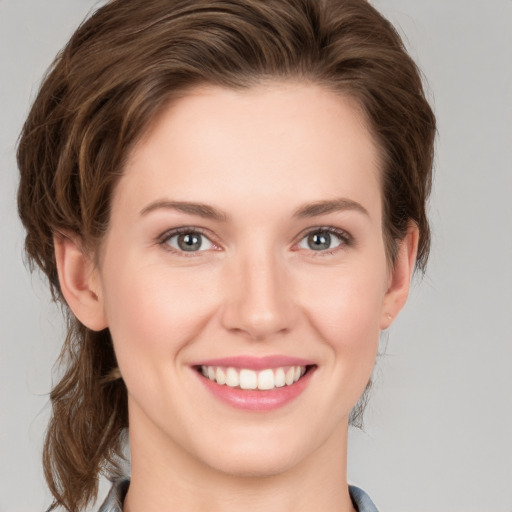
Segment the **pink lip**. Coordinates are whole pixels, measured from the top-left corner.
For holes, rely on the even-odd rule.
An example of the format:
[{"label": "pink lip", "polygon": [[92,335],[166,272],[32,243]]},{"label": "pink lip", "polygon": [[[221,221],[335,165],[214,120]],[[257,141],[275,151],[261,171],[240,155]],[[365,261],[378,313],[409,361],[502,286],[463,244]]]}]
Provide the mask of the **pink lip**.
[{"label": "pink lip", "polygon": [[279,355],[273,355],[271,356],[260,357],[246,356],[238,356],[205,360],[200,361],[191,365],[196,367],[203,366],[215,366],[224,367],[245,368],[255,370],[257,371],[269,368],[274,368],[290,366],[310,366],[314,364],[314,361]]},{"label": "pink lip", "polygon": [[242,409],[250,411],[269,411],[277,409],[285,405],[299,397],[307,387],[315,370],[311,361],[283,356],[270,356],[259,358],[247,356],[234,357],[205,360],[192,365],[196,368],[203,366],[214,366],[252,369],[257,371],[262,369],[295,366],[309,366],[308,370],[305,375],[292,385],[268,390],[244,390],[219,384],[203,376],[201,372],[196,371],[197,376],[206,388],[217,398],[223,402],[237,409]]},{"label": "pink lip", "polygon": [[308,371],[304,376],[295,383],[291,385],[267,391],[257,390],[242,390],[238,388],[231,388],[225,385],[220,385],[203,376],[198,372],[198,377],[208,390],[215,396],[222,401],[237,409],[244,409],[250,411],[270,411],[282,407],[298,397],[306,388],[310,381],[313,371]]}]

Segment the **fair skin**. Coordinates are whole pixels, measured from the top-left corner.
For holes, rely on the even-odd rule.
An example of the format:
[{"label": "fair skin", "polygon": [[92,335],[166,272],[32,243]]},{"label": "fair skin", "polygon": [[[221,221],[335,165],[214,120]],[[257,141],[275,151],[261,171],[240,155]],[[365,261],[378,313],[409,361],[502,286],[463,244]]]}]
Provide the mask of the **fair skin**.
[{"label": "fair skin", "polygon": [[[195,89],[164,111],[132,152],[113,196],[110,226],[99,251],[98,263],[81,251],[76,240],[56,237],[56,253],[62,292],[78,318],[91,329],[110,328],[121,373],[128,389],[132,481],[124,506],[125,512],[188,511],[353,511],[346,483],[346,456],[349,413],[366,386],[375,361],[380,331],[388,327],[406,301],[419,235],[413,226],[401,243],[395,265],[388,265],[382,233],[382,207],[378,150],[354,102],[316,86],[293,83],[272,83],[241,91],[205,86]],[[261,362],[267,355],[305,363],[306,374],[294,384],[265,391],[234,391],[243,405],[235,406],[225,386],[210,380],[199,372],[204,362],[240,356]],[[262,362],[276,374],[278,363]],[[274,397],[284,397],[276,406],[267,407]],[[243,400],[250,392],[254,398],[252,407]],[[296,390],[287,396],[282,390]]]}]

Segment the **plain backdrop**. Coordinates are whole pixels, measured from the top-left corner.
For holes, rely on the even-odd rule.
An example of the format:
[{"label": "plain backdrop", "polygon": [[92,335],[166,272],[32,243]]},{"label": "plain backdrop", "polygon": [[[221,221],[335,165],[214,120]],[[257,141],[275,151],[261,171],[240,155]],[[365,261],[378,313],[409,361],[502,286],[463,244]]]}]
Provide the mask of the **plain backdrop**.
[{"label": "plain backdrop", "polygon": [[[409,303],[388,333],[386,354],[380,358],[375,374],[376,388],[366,416],[366,432],[351,431],[349,451],[349,480],[368,491],[382,512],[512,512],[512,0],[375,0],[373,4],[395,24],[427,78],[426,87],[439,121],[434,189],[430,208],[434,234],[432,255],[427,276],[413,287]],[[48,395],[51,385],[51,371],[64,335],[60,311],[51,303],[45,284],[37,273],[31,276],[23,261],[23,232],[17,216],[15,198],[18,177],[15,160],[16,139],[45,70],[82,18],[98,3],[92,0],[0,0],[0,232],[0,374],[0,512],[43,511],[51,500],[43,479],[40,458],[43,435],[49,412]]]}]

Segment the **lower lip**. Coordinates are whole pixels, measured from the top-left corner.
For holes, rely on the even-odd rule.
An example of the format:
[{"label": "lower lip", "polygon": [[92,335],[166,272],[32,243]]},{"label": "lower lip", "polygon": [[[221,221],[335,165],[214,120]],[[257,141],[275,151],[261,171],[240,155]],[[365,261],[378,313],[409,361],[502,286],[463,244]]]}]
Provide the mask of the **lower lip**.
[{"label": "lower lip", "polygon": [[235,408],[253,411],[270,411],[282,407],[297,398],[306,388],[310,381],[313,370],[311,367],[298,381],[291,385],[269,390],[244,390],[219,384],[205,377],[197,371],[198,376],[208,390],[219,399],[224,402]]}]

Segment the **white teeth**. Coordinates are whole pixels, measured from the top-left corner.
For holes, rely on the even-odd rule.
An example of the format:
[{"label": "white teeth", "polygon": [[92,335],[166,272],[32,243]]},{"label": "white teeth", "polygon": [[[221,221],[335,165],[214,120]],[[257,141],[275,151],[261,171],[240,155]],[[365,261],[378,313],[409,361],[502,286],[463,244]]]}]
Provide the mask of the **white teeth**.
[{"label": "white teeth", "polygon": [[275,387],[283,387],[285,384],[285,373],[283,368],[278,368],[275,373],[274,380]]},{"label": "white teeth", "polygon": [[298,381],[306,372],[306,366],[279,367],[274,369],[270,368],[259,371],[255,371],[250,369],[237,369],[233,367],[227,367],[201,366],[201,373],[206,377],[220,385],[224,385],[234,388],[240,388],[246,390],[270,390],[291,385]]},{"label": "white teeth", "polygon": [[222,385],[226,383],[226,375],[225,371],[221,368],[217,368],[216,375],[216,380],[218,384]]},{"label": "white teeth", "polygon": [[292,367],[290,368],[289,368],[285,375],[285,381],[286,385],[291,385],[294,381],[295,371],[293,367]]},{"label": "white teeth", "polygon": [[228,368],[226,374],[226,379],[225,384],[230,387],[238,387],[239,385],[239,375],[237,371],[233,368]]},{"label": "white teeth", "polygon": [[240,385],[239,383],[241,389],[256,389],[258,381],[258,376],[255,371],[246,369],[242,369],[240,372]]},{"label": "white teeth", "polygon": [[274,374],[272,369],[267,369],[259,372],[257,379],[258,383],[257,387],[261,390],[269,390],[275,388],[274,378]]}]

